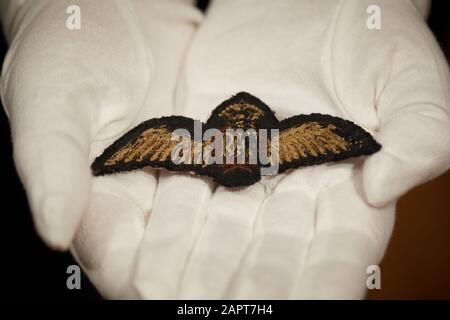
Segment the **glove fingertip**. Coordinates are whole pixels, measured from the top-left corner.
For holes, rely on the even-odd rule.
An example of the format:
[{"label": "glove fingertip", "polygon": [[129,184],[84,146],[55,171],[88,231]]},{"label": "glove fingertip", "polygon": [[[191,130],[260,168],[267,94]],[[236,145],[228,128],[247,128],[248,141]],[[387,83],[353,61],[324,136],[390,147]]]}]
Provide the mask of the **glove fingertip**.
[{"label": "glove fingertip", "polygon": [[34,210],[34,217],[36,228],[38,233],[47,245],[54,250],[63,251],[67,251],[77,230],[81,220],[83,209],[80,203],[75,204],[75,201],[71,201],[70,198],[60,195],[52,195],[50,196],[46,196],[36,210]]},{"label": "glove fingertip", "polygon": [[380,152],[374,155],[365,162],[363,169],[362,175],[363,189],[366,200],[371,206],[379,208],[383,207],[394,201],[404,193],[405,189],[404,190],[405,181],[399,181],[397,176],[400,165],[399,160],[388,154]]}]

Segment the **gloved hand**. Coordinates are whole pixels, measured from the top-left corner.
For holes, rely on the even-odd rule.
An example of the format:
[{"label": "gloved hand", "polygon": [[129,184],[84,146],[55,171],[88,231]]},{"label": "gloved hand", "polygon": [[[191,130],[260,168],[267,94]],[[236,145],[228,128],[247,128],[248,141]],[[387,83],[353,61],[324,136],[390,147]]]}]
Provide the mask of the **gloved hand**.
[{"label": "gloved hand", "polygon": [[[216,187],[200,179],[179,175],[161,174],[151,214],[137,260],[135,286],[144,298],[254,298],[363,298],[366,289],[367,267],[380,262],[393,229],[396,200],[409,189],[442,173],[450,167],[450,87],[448,67],[436,42],[416,8],[410,0],[391,1],[387,0],[298,1],[214,0],[188,54],[178,89],[176,112],[205,121],[215,106],[237,92],[246,91],[260,98],[275,110],[280,120],[293,115],[316,112],[334,115],[351,120],[371,132],[383,147],[381,151],[365,159],[356,159],[333,164],[298,169],[289,174],[269,179],[240,191],[230,191],[222,187]],[[366,24],[370,4],[381,8],[381,30],[369,30]]]},{"label": "gloved hand", "polygon": [[[395,5],[382,2],[383,12],[394,8],[390,19],[395,28],[377,35],[374,49],[368,57],[367,49],[345,34],[356,20],[365,24],[365,6],[340,2],[339,9],[328,4],[303,8],[297,2],[297,15],[302,12],[306,18],[298,22],[282,4],[251,8],[249,1],[243,8],[231,1],[213,7],[186,65],[185,87],[180,89],[180,111],[203,119],[216,104],[243,87],[276,108],[280,117],[303,112],[326,112],[348,117],[370,129],[364,113],[372,114],[382,124],[376,138],[383,144],[410,137],[404,124],[397,133],[391,129],[399,123],[398,110],[406,110],[406,123],[419,123],[414,133],[416,140],[392,145],[393,155],[402,155],[400,163],[387,168],[392,175],[382,175],[377,189],[370,191],[370,183],[363,188],[356,183],[370,181],[376,188],[378,179],[362,179],[370,167],[370,157],[362,171],[353,170],[350,163],[299,170],[284,179],[276,188],[267,187],[269,197],[261,197],[264,191],[260,184],[239,193],[228,192],[220,188],[212,194],[212,187],[201,180],[182,176],[162,177],[142,246],[134,282],[140,293],[147,297],[256,297],[260,296],[327,297],[360,296],[366,281],[361,281],[365,262],[379,260],[392,226],[392,201],[411,186],[440,173],[448,167],[447,111],[435,106],[448,107],[448,73],[438,73],[446,68],[437,48],[412,8],[404,2]],[[96,285],[110,297],[132,296],[128,283],[135,248],[140,239],[147,212],[152,205],[153,175],[137,172],[94,182],[93,199],[74,246],[78,256],[84,257],[84,265]],[[29,98],[37,96],[35,84],[25,76],[24,61],[37,81],[42,74],[32,69],[22,50],[11,49],[6,66],[13,65],[10,80],[3,82],[3,97],[10,114],[18,166],[32,204],[38,202],[29,176],[63,190],[74,187],[60,201],[74,213],[83,189],[54,178],[72,173],[48,156],[48,145],[41,143],[39,126],[30,118],[31,108],[15,108],[21,105],[40,106]],[[72,118],[51,132],[70,129],[68,137],[55,148],[76,153],[69,139],[81,134]],[[329,7],[335,19],[316,24],[303,35],[296,35],[302,23],[311,24],[311,12],[324,13]],[[269,46],[259,34],[254,17],[270,17],[266,26],[279,46]],[[386,183],[417,167],[417,173],[383,193]],[[44,170],[26,170],[36,163],[36,152],[27,153],[23,150],[34,150],[35,143],[42,144],[38,168],[51,168],[51,174],[43,174]],[[407,41],[397,48],[384,42],[395,35],[406,36]],[[351,103],[359,97],[364,103],[360,116]],[[119,134],[111,134],[91,154],[95,154]],[[380,209],[369,207],[382,197],[389,205]],[[361,84],[349,65],[368,77]],[[345,59],[348,48],[356,45],[356,51],[348,51],[361,60]],[[411,30],[420,30],[426,37],[418,42]],[[73,181],[81,181],[83,170],[74,170]],[[38,32],[14,42],[27,44],[24,39],[40,38]],[[72,159],[63,152],[54,152],[66,162]],[[59,80],[68,76],[67,71],[52,76]],[[370,45],[375,34],[366,39],[366,30],[359,30]],[[412,57],[402,58],[411,47],[416,55]],[[59,235],[70,234],[54,227],[53,234]],[[160,115],[158,111],[150,111],[142,118]],[[16,25],[22,26],[27,19],[15,18]],[[415,93],[410,103],[403,91]],[[384,167],[379,157],[371,167]],[[298,28],[289,27],[286,17],[294,21]],[[391,73],[385,78],[383,70],[394,66]],[[383,107],[373,101],[383,96]],[[239,20],[244,21],[242,33],[238,30]],[[59,100],[52,97],[50,105],[58,105]],[[275,7],[277,14],[272,17],[267,14]],[[121,101],[120,94],[108,101]],[[314,42],[322,37],[322,48]],[[22,141],[22,151],[18,150],[17,141]],[[313,97],[318,90],[325,97]],[[320,63],[312,59],[320,53]],[[426,144],[431,136],[436,144]],[[202,47],[213,51],[202,54]],[[42,117],[40,110],[31,116]],[[307,107],[304,102],[317,102]],[[369,57],[377,57],[375,65]],[[31,161],[24,154],[35,156]],[[337,88],[341,80],[345,87]],[[333,109],[335,101],[341,107]],[[35,214],[46,210],[34,209]],[[70,195],[75,202],[66,201]],[[323,24],[322,34],[317,30]],[[381,141],[383,131],[387,138]],[[25,90],[21,86],[29,81]],[[71,167],[78,166],[78,160]]]},{"label": "gloved hand", "polygon": [[[94,284],[104,296],[112,298],[136,296],[129,281],[135,254],[143,234],[145,222],[151,207],[157,179],[151,170],[121,175],[91,179],[90,163],[112,141],[143,120],[172,113],[175,86],[182,59],[196,27],[202,16],[193,6],[194,0],[157,1],[153,0],[75,0],[49,0],[29,1],[11,0],[1,2],[2,21],[10,46],[4,65],[1,85],[2,99],[11,124],[15,163],[20,177],[25,187],[38,232],[52,248],[67,249],[75,235],[72,251]],[[76,4],[81,10],[81,30],[68,30],[66,22],[72,12],[66,9]]]}]

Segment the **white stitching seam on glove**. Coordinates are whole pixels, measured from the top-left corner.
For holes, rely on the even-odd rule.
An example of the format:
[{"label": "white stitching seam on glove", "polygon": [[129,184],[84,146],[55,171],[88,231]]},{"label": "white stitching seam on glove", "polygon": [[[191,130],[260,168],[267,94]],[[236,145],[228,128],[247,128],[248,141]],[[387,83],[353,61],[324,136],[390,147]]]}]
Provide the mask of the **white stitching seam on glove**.
[{"label": "white stitching seam on glove", "polygon": [[[171,99],[179,66],[199,16],[195,10],[179,2],[137,1],[76,1],[83,9],[83,37],[60,27],[55,20],[65,24],[65,8],[75,1],[43,1],[22,6],[9,37],[12,41],[2,76],[2,97],[11,122],[16,165],[27,192],[40,234],[54,247],[67,247],[81,220],[73,251],[93,282],[106,297],[183,298],[360,298],[365,294],[366,266],[380,262],[393,227],[395,200],[410,188],[442,173],[449,167],[449,124],[448,69],[438,47],[410,1],[287,1],[215,0],[194,40],[185,62],[174,111]],[[273,107],[279,118],[302,113],[319,112],[333,114],[355,121],[373,133],[383,145],[382,151],[364,161],[360,159],[296,170],[291,174],[268,180],[239,192],[232,192],[199,179],[181,175],[161,174],[154,200],[155,178],[150,170],[93,179],[92,187],[88,167],[91,159],[118,135],[141,120],[174,112],[205,120],[216,104],[241,90],[249,91]],[[367,5],[379,4],[383,14],[382,30],[370,31],[365,27]],[[147,50],[151,53],[154,64],[149,62]],[[164,17],[164,12],[172,12],[174,16]]]}]

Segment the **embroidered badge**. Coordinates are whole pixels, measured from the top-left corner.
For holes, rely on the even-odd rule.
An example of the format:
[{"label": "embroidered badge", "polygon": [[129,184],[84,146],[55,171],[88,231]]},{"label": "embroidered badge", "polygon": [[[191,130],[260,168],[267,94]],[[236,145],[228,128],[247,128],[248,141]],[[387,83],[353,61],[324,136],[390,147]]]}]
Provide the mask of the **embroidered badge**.
[{"label": "embroidered badge", "polygon": [[301,167],[342,160],[376,153],[381,147],[368,132],[352,122],[333,116],[320,114],[298,115],[279,121],[272,110],[259,99],[245,92],[241,92],[221,104],[214,110],[206,123],[180,116],[173,116],[151,119],[142,123],[127,133],[111,145],[92,163],[92,171],[95,176],[139,169],[145,167],[163,168],[173,171],[184,171],[213,178],[218,183],[227,187],[237,187],[248,186],[260,180],[262,175],[272,175]]}]

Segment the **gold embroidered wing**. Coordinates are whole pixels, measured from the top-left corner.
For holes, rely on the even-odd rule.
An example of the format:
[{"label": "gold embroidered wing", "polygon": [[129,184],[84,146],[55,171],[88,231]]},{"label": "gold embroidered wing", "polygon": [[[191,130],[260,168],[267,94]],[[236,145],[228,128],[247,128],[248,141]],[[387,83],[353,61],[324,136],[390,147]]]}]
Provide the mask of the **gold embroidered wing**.
[{"label": "gold embroidered wing", "polygon": [[174,171],[196,171],[202,167],[202,159],[195,158],[201,155],[201,148],[202,142],[194,141],[194,120],[189,118],[177,116],[171,116],[147,121],[128,132],[109,147],[92,163],[92,170],[94,175],[101,175],[118,172],[139,169],[148,166],[159,168],[165,168]]},{"label": "gold embroidered wing", "polygon": [[346,159],[363,155],[369,155],[379,150],[381,147],[372,137],[369,133],[357,125],[349,121],[339,118],[327,115],[317,114],[300,115],[281,121],[278,144],[279,173],[280,172],[299,167]]}]

